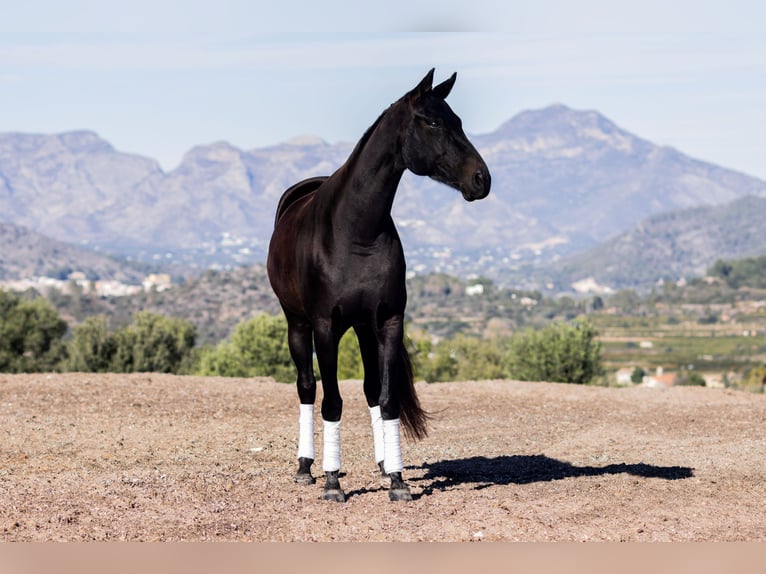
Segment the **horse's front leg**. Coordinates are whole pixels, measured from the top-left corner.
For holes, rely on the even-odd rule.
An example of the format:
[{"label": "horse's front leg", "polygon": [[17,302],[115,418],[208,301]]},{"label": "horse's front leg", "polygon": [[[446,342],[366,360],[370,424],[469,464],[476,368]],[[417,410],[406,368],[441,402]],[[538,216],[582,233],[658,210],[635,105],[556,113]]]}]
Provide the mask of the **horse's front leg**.
[{"label": "horse's front leg", "polygon": [[412,495],[402,476],[403,464],[401,449],[401,434],[400,405],[397,388],[405,382],[401,379],[406,376],[401,352],[403,340],[403,317],[394,316],[384,322],[378,331],[379,351],[380,393],[380,405],[383,422],[384,468],[391,480],[389,498],[393,501],[412,501]]},{"label": "horse's front leg", "polygon": [[341,464],[340,441],[340,424],[343,402],[340,394],[337,377],[337,365],[338,345],[340,337],[332,327],[332,321],[318,321],[315,327],[314,339],[323,388],[322,412],[324,445],[323,450],[323,467],[326,477],[326,481],[322,498],[328,500],[339,502],[345,502],[346,496],[339,482],[339,476]]},{"label": "horse's front leg", "polygon": [[299,434],[298,457],[299,467],[294,477],[295,482],[301,484],[314,484],[315,480],[311,473],[311,468],[315,457],[314,434],[314,406],[316,394],[316,381],[313,370],[313,345],[312,341],[313,335],[310,323],[305,319],[293,316],[285,312],[288,323],[288,343],[292,359],[297,369],[297,389],[300,401],[299,414]]}]

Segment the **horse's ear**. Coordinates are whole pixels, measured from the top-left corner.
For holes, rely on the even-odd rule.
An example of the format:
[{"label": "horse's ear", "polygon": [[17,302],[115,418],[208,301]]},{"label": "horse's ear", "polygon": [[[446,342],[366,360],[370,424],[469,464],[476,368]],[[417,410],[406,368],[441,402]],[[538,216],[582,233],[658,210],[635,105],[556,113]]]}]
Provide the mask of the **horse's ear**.
[{"label": "horse's ear", "polygon": [[434,87],[432,90],[432,94],[442,99],[446,99],[453,87],[456,80],[456,71],[452,76],[440,84]]},{"label": "horse's ear", "polygon": [[408,94],[411,98],[418,99],[426,93],[432,88],[433,78],[435,70],[433,67],[414,89]]}]

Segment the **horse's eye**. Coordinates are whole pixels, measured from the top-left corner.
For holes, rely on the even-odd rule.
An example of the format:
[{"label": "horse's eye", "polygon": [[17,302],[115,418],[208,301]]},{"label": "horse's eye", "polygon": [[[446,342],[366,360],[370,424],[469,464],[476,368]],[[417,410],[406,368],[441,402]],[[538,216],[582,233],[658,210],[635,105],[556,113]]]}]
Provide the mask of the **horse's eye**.
[{"label": "horse's eye", "polygon": [[427,118],[423,118],[426,124],[429,128],[439,128],[440,126],[439,122],[436,120]]}]

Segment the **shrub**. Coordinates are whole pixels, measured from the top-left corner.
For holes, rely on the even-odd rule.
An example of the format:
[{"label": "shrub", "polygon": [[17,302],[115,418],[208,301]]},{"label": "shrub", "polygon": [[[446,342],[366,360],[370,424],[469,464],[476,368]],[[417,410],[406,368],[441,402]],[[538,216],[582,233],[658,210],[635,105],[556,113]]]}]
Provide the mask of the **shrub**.
[{"label": "shrub", "polygon": [[557,323],[536,331],[530,330],[512,337],[508,358],[508,373],[516,379],[533,381],[549,381],[580,384],[589,383],[602,372],[600,343],[596,340],[597,332],[594,326],[588,321],[576,321],[570,324]]},{"label": "shrub", "polygon": [[95,316],[87,319],[73,330],[73,336],[68,345],[68,357],[64,364],[65,370],[80,372],[107,372],[109,368],[116,350],[116,342],[114,337],[108,332],[106,316]]},{"label": "shrub", "polygon": [[136,315],[130,325],[114,333],[114,349],[108,369],[113,372],[147,372],[178,373],[189,363],[196,337],[196,329],[190,322],[182,319],[166,317],[148,312],[141,312]]},{"label": "shrub", "polygon": [[220,342],[216,347],[203,352],[197,372],[204,376],[235,376],[239,377],[270,376],[281,382],[294,382],[296,377],[296,372],[292,362],[287,341],[287,324],[282,316],[262,314],[237,326],[229,341]]},{"label": "shrub", "polygon": [[10,372],[14,373],[47,371],[54,370],[66,355],[66,350],[62,342],[68,326],[58,315],[48,302],[40,298],[30,300],[22,299],[15,295],[0,290],[0,372]]},{"label": "shrub", "polygon": [[337,373],[338,379],[364,379],[364,369],[357,336],[353,329],[349,329],[344,335],[339,343],[338,358],[338,366]]}]

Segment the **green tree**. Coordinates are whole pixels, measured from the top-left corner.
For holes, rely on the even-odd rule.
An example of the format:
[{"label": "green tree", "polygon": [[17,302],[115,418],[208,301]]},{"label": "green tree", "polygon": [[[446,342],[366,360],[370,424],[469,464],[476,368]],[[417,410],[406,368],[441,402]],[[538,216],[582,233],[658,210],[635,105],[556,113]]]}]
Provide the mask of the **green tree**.
[{"label": "green tree", "polygon": [[743,286],[757,288],[766,288],[766,256],[760,256],[729,261],[717,260],[714,264],[708,271],[708,276],[719,277],[724,279],[731,288],[736,289]]},{"label": "green tree", "polygon": [[692,370],[682,369],[676,380],[676,385],[687,386],[705,386],[706,382],[703,376],[699,372]]},{"label": "green tree", "polygon": [[425,356],[419,363],[419,375],[428,382],[443,382],[456,380],[459,365],[456,352],[449,344],[451,340],[447,339],[442,341],[434,347],[429,342],[420,344]]},{"label": "green tree", "polygon": [[198,371],[202,376],[235,376],[239,377],[270,376],[281,382],[295,382],[296,372],[290,356],[287,340],[287,323],[281,315],[271,315],[263,314],[237,326],[229,341],[222,342],[214,348],[206,350],[202,355]]},{"label": "green tree", "polygon": [[645,370],[643,368],[636,366],[633,371],[630,378],[634,384],[638,384],[642,383],[643,379],[646,374]]},{"label": "green tree", "polygon": [[0,372],[37,372],[54,370],[65,356],[66,351],[62,341],[67,329],[67,325],[44,299],[38,298],[31,300],[22,299],[15,295],[0,290]]},{"label": "green tree", "polygon": [[766,389],[766,364],[750,368],[743,379],[741,385],[743,389],[755,392],[763,393]]},{"label": "green tree", "polygon": [[198,374],[205,376],[244,377],[249,377],[254,375],[253,369],[245,363],[237,348],[229,341],[224,341],[213,347],[206,347],[202,352],[197,370]]},{"label": "green tree", "polygon": [[105,316],[99,315],[87,319],[73,330],[72,340],[68,344],[68,357],[64,364],[67,371],[84,372],[104,372],[108,371],[117,347],[116,340],[108,331],[107,320]]},{"label": "green tree", "polygon": [[134,318],[132,323],[114,334],[115,346],[109,370],[116,372],[150,372],[177,373],[189,364],[196,337],[196,330],[193,324],[186,320],[166,317],[149,312],[140,312]]},{"label": "green tree", "polygon": [[357,336],[353,329],[349,329],[344,335],[339,343],[338,356],[338,379],[364,379],[364,369]]},{"label": "green tree", "polygon": [[537,331],[531,330],[516,335],[512,338],[508,355],[508,371],[511,376],[520,380],[561,382],[579,384],[589,383],[596,376],[601,374],[601,344],[596,340],[597,332],[594,326],[588,321],[579,320],[572,323],[556,323]]},{"label": "green tree", "polygon": [[287,339],[287,323],[282,315],[262,314],[237,326],[231,338],[232,343],[242,357],[245,364],[251,367],[254,376],[271,376],[281,382],[294,382],[296,378],[296,372],[290,354]]}]

